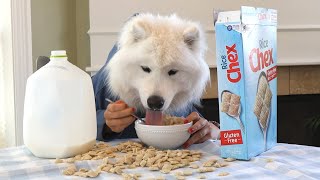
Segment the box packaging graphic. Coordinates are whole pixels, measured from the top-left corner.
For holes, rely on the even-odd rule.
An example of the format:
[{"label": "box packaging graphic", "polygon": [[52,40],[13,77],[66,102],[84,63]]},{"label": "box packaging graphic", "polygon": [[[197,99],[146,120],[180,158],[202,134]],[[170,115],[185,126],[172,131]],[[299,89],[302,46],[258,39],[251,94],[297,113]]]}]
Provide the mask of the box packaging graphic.
[{"label": "box packaging graphic", "polygon": [[230,157],[238,159],[247,160],[267,150],[276,145],[277,141],[277,11],[272,9],[258,8],[242,6],[240,11],[230,11],[220,12],[215,14],[217,19],[215,24],[216,36],[216,53],[218,84],[218,89],[221,131],[220,135],[221,139],[221,156],[226,158]]}]

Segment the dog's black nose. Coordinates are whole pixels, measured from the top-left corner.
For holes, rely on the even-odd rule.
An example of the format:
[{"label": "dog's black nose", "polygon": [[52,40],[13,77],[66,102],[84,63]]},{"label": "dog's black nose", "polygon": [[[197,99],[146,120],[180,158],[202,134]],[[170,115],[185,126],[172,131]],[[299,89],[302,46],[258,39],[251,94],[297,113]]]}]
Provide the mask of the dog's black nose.
[{"label": "dog's black nose", "polygon": [[164,99],[163,98],[159,96],[153,95],[154,96],[150,96],[147,100],[147,103],[150,109],[155,110],[159,110],[163,107],[164,103]]}]

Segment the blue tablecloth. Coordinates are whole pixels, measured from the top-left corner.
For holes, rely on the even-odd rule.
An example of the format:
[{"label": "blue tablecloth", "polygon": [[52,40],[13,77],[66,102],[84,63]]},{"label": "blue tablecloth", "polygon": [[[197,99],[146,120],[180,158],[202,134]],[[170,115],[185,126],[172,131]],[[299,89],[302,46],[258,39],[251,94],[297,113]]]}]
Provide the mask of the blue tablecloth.
[{"label": "blue tablecloth", "polygon": [[[206,179],[282,179],[320,179],[320,148],[316,147],[280,143],[270,150],[248,161],[233,161],[229,166],[217,169],[213,172],[205,173]],[[60,172],[68,166],[66,163],[59,164],[55,164],[53,159],[43,159],[35,157],[25,146],[16,147],[3,149],[0,150],[0,179],[81,179],[80,177],[72,176],[65,176]],[[214,157],[218,158],[220,154],[220,141],[208,141],[201,144],[193,145],[188,149],[199,150],[203,151],[203,156],[198,164],[200,165],[205,161]],[[139,179],[150,179],[161,176],[167,179],[175,179],[174,172],[177,171],[182,171],[189,168],[176,169],[169,174],[163,174],[159,172],[150,171],[146,168],[137,168],[135,169],[127,169],[123,172],[130,173],[139,173],[143,176]],[[94,169],[101,163],[101,160],[93,160],[89,161],[84,161],[76,162],[76,167],[84,167]],[[123,179],[119,175],[103,172],[95,179]],[[200,174],[194,170],[193,176],[186,176],[186,179],[198,179]],[[221,172],[226,172],[231,173],[227,176],[217,176]],[[117,144],[122,141],[112,141],[111,144]]]}]

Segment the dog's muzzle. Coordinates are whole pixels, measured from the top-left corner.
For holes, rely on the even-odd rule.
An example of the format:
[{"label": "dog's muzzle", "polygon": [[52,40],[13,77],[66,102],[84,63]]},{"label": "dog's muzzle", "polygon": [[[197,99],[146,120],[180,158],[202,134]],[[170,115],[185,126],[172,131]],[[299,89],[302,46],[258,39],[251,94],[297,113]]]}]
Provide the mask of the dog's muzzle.
[{"label": "dog's muzzle", "polygon": [[161,110],[162,106],[163,108],[164,103],[164,99],[162,97],[154,95],[150,96],[147,100],[148,107],[153,110]]}]

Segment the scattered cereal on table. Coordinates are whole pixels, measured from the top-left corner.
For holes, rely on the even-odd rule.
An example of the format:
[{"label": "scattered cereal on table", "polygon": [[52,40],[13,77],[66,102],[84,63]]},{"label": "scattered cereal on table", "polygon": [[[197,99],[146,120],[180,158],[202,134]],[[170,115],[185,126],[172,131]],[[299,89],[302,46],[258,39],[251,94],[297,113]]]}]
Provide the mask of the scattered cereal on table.
[{"label": "scattered cereal on table", "polygon": [[223,160],[227,162],[232,162],[236,160],[237,159],[231,158],[230,157],[225,159]]},{"label": "scattered cereal on table", "polygon": [[150,171],[159,171],[159,167],[155,166],[152,166],[148,168]]},{"label": "scattered cereal on table", "polygon": [[203,163],[203,167],[210,167],[214,165],[217,161],[216,159],[213,159],[209,160]]},{"label": "scattered cereal on table", "polygon": [[70,163],[74,163],[75,161],[75,159],[73,158],[69,158],[65,160],[65,162]]},{"label": "scattered cereal on table", "polygon": [[69,165],[64,171],[63,169],[63,174],[66,175],[73,175],[77,170],[75,165],[73,164]]},{"label": "scattered cereal on table", "polygon": [[164,164],[160,172],[167,174],[168,173],[172,170],[172,165],[170,164]]},{"label": "scattered cereal on table", "polygon": [[80,159],[85,160],[91,160],[92,158],[93,157],[88,154],[86,154]]},{"label": "scattered cereal on table", "polygon": [[266,161],[267,163],[274,162],[274,160],[270,158],[267,158]]},{"label": "scattered cereal on table", "polygon": [[131,180],[132,179],[131,175],[126,173],[122,173],[121,176],[122,176],[124,180]]},{"label": "scattered cereal on table", "polygon": [[84,168],[80,168],[79,171],[80,172],[88,172],[89,170]]},{"label": "scattered cereal on table", "polygon": [[183,176],[175,176],[177,180],[184,180],[187,179]]},{"label": "scattered cereal on table", "polygon": [[186,176],[190,176],[194,173],[192,171],[188,170],[184,171],[183,170],[183,175]]},{"label": "scattered cereal on table", "polygon": [[221,172],[217,175],[220,176],[226,176],[230,174],[227,172]]},{"label": "scattered cereal on table", "polygon": [[202,175],[198,176],[198,179],[206,179],[206,176],[205,175]]},{"label": "scattered cereal on table", "polygon": [[195,164],[191,164],[189,167],[193,169],[198,169],[199,167],[199,165]]},{"label": "scattered cereal on table", "polygon": [[57,158],[56,157],[55,162],[56,164],[65,162],[61,159]]},{"label": "scattered cereal on table", "polygon": [[220,163],[217,162],[212,166],[216,168],[221,168],[222,167]]},{"label": "scattered cereal on table", "polygon": [[165,178],[161,176],[157,177],[156,176],[155,180],[165,180]]},{"label": "scattered cereal on table", "polygon": [[98,171],[88,170],[90,171],[86,172],[86,174],[87,176],[93,178],[91,177],[96,177],[101,173]]},{"label": "scattered cereal on table", "polygon": [[[130,179],[137,179],[142,175],[123,173],[123,169],[131,169],[139,167],[145,167],[152,171],[158,171],[167,174],[176,169],[187,167],[194,169],[201,173],[212,172],[216,169],[213,167],[224,167],[229,164],[225,162],[218,162],[218,158],[209,160],[202,164],[202,168],[195,162],[200,160],[203,152],[191,150],[159,150],[152,147],[145,147],[140,143],[130,141],[119,144],[115,146],[111,146],[104,143],[97,143],[89,152],[66,159],[56,159],[57,162],[65,162],[89,160],[100,160],[101,162],[95,170],[81,168],[78,172],[75,166],[71,166],[64,170],[63,174],[68,175],[74,175],[82,177],[96,177],[103,171],[110,173],[121,175],[125,178]],[[187,170],[185,171],[179,171],[175,173],[175,178],[184,178],[193,174],[192,170]],[[224,161],[232,161],[235,159],[228,158]],[[166,179],[163,177],[159,177],[158,179]]]},{"label": "scattered cereal on table", "polygon": [[220,162],[220,166],[223,167],[225,167],[229,165],[228,163],[224,162]]},{"label": "scattered cereal on table", "polygon": [[82,177],[87,177],[87,176],[86,172],[82,172],[78,171],[79,172],[76,172],[72,175]]},{"label": "scattered cereal on table", "polygon": [[212,172],[216,169],[213,167],[204,167],[199,169],[198,170],[199,174],[200,173]]},{"label": "scattered cereal on table", "polygon": [[137,174],[131,174],[123,173],[121,174],[124,180],[138,180],[140,176],[135,175]]},{"label": "scattered cereal on table", "polygon": [[179,171],[177,171],[173,173],[175,174],[173,175],[178,176],[183,176],[183,172]]},{"label": "scattered cereal on table", "polygon": [[102,168],[102,171],[109,172],[110,172],[111,168],[113,168],[113,165],[109,164],[106,165],[106,166]]}]

